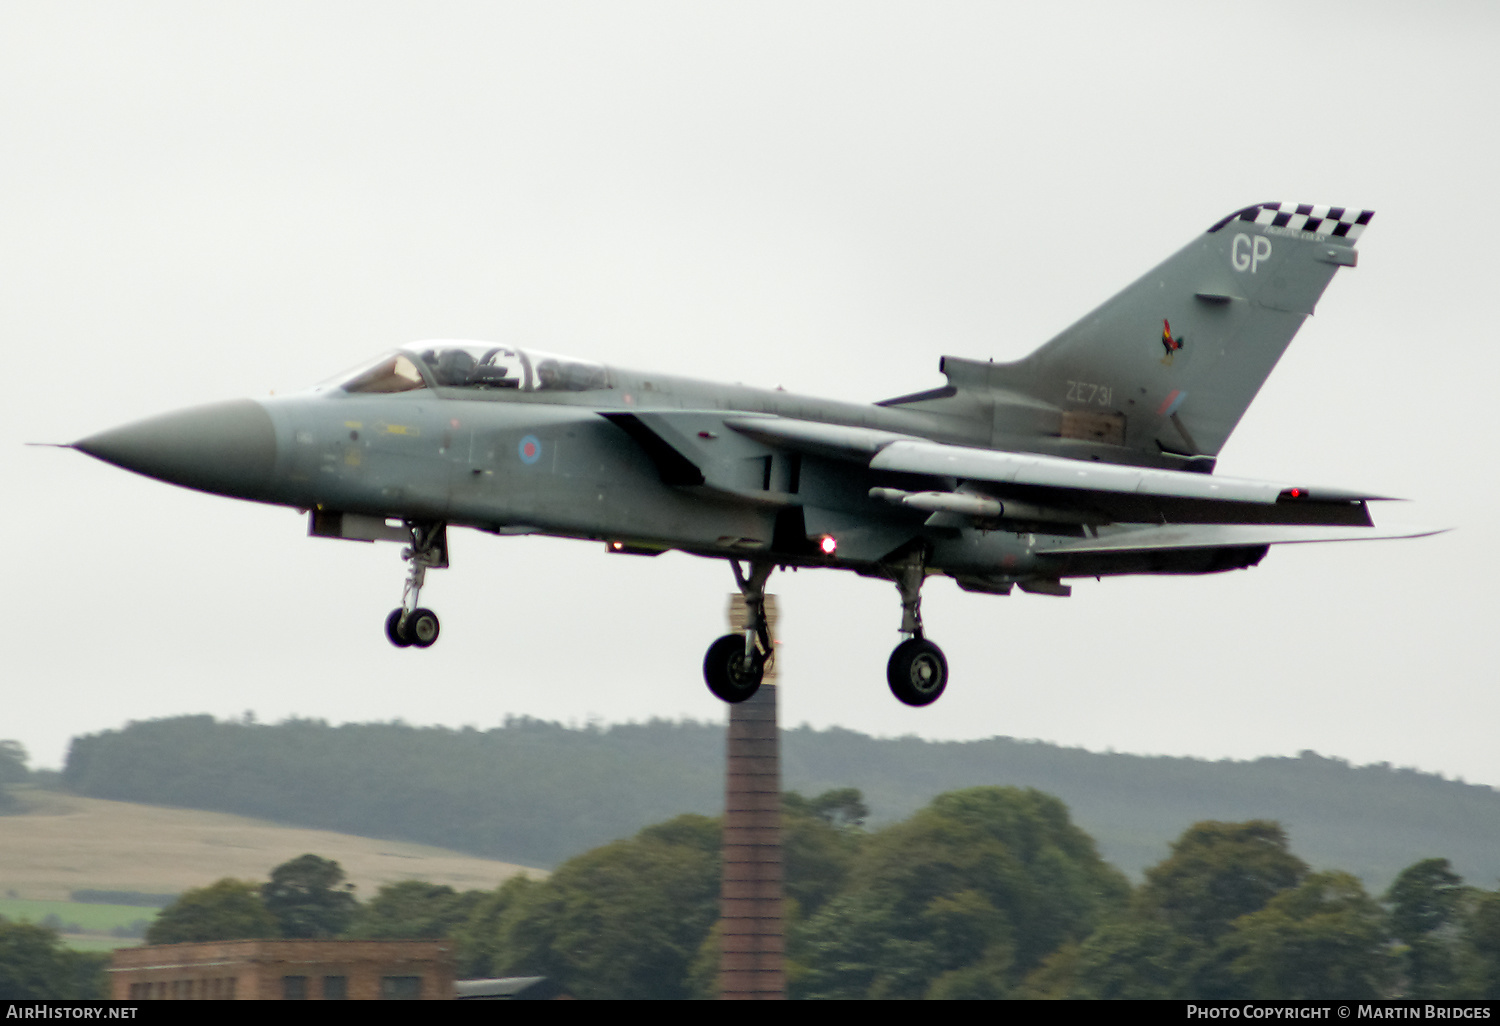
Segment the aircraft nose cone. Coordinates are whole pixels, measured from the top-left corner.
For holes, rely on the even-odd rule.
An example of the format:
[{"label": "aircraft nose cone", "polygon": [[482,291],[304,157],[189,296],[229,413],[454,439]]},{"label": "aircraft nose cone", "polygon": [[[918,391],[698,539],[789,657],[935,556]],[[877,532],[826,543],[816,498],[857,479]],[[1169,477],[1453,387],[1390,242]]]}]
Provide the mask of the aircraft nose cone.
[{"label": "aircraft nose cone", "polygon": [[276,459],[276,441],[273,423],[264,408],[254,400],[243,399],[169,413],[96,434],[73,444],[73,448],[115,465],[157,479],[205,491],[245,498],[259,498],[270,483]]}]

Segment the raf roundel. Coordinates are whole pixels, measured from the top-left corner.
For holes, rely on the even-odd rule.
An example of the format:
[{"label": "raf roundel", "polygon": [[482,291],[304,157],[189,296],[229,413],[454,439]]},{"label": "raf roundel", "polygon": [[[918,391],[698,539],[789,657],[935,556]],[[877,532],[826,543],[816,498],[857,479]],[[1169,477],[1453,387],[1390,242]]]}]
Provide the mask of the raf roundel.
[{"label": "raf roundel", "polygon": [[539,460],[541,453],[540,441],[533,435],[527,435],[521,439],[518,448],[518,455],[522,462],[528,465],[533,465]]}]

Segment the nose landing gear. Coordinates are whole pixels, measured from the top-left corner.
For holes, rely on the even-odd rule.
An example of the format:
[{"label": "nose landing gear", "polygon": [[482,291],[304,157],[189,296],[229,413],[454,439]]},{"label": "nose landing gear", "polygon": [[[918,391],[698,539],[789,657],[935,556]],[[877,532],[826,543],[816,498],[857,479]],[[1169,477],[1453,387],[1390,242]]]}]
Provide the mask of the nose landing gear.
[{"label": "nose landing gear", "polygon": [[730,563],[746,606],[746,623],[742,634],[728,634],[715,641],[706,654],[704,665],[704,678],[711,692],[723,701],[733,704],[747,700],[759,689],[764,672],[774,655],[764,612],[765,596],[763,590],[773,568],[771,563],[751,562],[748,577],[736,560]]},{"label": "nose landing gear", "polygon": [[409,521],[406,525],[413,543],[401,553],[408,565],[408,576],[403,592],[402,605],[388,614],[385,624],[386,637],[397,647],[428,648],[438,639],[441,625],[435,613],[417,605],[427,569],[443,569],[449,565],[446,542],[446,524],[442,522],[421,522]]}]

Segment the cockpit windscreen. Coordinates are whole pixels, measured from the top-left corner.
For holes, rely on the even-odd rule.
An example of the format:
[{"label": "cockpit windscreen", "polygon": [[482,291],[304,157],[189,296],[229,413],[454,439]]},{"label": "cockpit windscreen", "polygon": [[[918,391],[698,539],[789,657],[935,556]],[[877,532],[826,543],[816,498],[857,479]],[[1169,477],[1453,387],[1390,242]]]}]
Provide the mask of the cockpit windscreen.
[{"label": "cockpit windscreen", "polygon": [[413,360],[401,353],[392,353],[383,356],[334,381],[345,391],[355,393],[391,393],[426,388],[426,382]]},{"label": "cockpit windscreen", "polygon": [[477,343],[444,343],[419,343],[383,357],[332,382],[347,392],[386,393],[431,387],[485,390],[511,389],[523,392],[596,390],[611,388],[610,375],[605,365],[537,350]]}]

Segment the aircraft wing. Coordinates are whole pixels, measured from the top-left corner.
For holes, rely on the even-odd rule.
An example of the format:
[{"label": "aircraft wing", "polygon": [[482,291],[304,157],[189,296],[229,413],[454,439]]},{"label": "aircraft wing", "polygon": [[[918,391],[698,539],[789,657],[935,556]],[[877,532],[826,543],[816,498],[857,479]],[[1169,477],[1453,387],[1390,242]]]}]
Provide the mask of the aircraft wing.
[{"label": "aircraft wing", "polygon": [[1314,543],[1344,541],[1403,539],[1428,536],[1445,532],[1447,528],[1348,529],[1343,527],[1241,524],[1213,524],[1209,525],[1166,525],[1123,530],[1083,539],[1065,541],[1038,553],[1065,555],[1236,547],[1254,547],[1278,544]]},{"label": "aircraft wing", "polygon": [[827,457],[851,460],[866,464],[885,447],[898,442],[923,442],[920,437],[875,429],[791,419],[774,416],[735,416],[724,420],[725,427],[769,444]]},{"label": "aircraft wing", "polygon": [[1001,483],[1167,497],[1213,499],[1271,504],[1292,490],[1312,501],[1367,502],[1387,498],[1367,493],[1254,480],[951,445],[879,430],[768,417],[725,419],[726,426],[761,440],[813,453],[859,460],[874,469]]},{"label": "aircraft wing", "polygon": [[1363,503],[1385,498],[1374,494],[1280,482],[1272,482],[953,445],[885,431],[780,418],[779,417],[726,417],[725,426],[769,444],[863,463],[871,469],[993,485],[1028,503],[1082,510],[1097,518],[1126,522],[1326,524],[1369,528],[1371,524]]},{"label": "aircraft wing", "polygon": [[884,446],[872,459],[869,466],[876,469],[1043,487],[1179,498],[1195,498],[1271,504],[1290,492],[1313,501],[1366,501],[1379,496],[1326,489],[1310,489],[1285,483],[1269,482],[1029,454],[978,449],[931,442],[901,441]]}]

